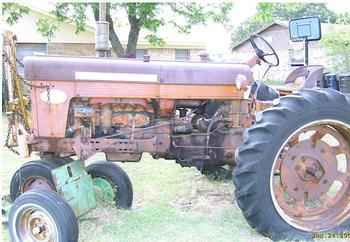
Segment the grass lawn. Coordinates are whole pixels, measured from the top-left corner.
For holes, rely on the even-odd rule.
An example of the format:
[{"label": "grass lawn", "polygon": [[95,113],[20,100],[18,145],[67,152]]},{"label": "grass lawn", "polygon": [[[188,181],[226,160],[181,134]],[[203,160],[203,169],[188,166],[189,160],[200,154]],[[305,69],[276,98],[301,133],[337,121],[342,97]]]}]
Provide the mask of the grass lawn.
[{"label": "grass lawn", "polygon": [[[219,182],[209,180],[194,168],[182,168],[173,161],[163,160],[154,160],[148,155],[144,155],[141,162],[120,164],[126,171],[133,182],[134,194],[134,202],[131,211],[120,210],[101,204],[94,210],[80,219],[80,242],[118,242],[151,241],[208,242],[214,241],[223,242],[270,241],[257,233],[249,227],[234,200],[233,192],[234,188],[231,181]],[[26,160],[20,159],[14,154],[2,147],[1,154],[0,174],[1,194],[8,194],[11,176],[20,165],[26,161],[36,159],[36,156]],[[2,229],[3,241],[9,241],[6,224]],[[105,157],[99,154],[88,161],[100,160]]]}]

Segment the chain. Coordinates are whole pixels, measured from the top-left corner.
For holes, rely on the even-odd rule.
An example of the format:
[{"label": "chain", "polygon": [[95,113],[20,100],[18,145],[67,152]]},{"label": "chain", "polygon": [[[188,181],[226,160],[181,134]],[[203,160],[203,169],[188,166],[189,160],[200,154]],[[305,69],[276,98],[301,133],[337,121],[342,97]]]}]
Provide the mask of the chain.
[{"label": "chain", "polygon": [[[8,121],[7,133],[4,146],[5,147],[15,154],[18,155],[20,155],[18,151],[13,148],[10,144],[10,139],[12,130],[13,118],[12,116],[11,120]],[[5,63],[6,61],[9,65],[11,69],[13,68],[11,64],[10,60],[6,52],[3,53],[4,61]],[[6,81],[8,80],[3,80]],[[12,113],[11,115],[13,115]]]},{"label": "chain", "polygon": [[4,146],[9,149],[9,150],[17,155],[20,155],[20,153],[16,150],[9,144],[12,128],[12,119],[11,122],[8,122],[8,129],[6,139],[5,141],[5,145]]},{"label": "chain", "polygon": [[[9,41],[10,53],[6,52],[7,48],[2,53],[4,63],[7,63],[7,65],[10,69],[11,81],[15,87],[15,91],[19,95],[19,99],[21,97],[21,93],[19,89],[18,83],[23,82],[23,78],[18,74],[16,66],[16,62],[17,64],[23,67],[24,66],[22,62],[16,58],[15,54],[15,50],[12,48],[15,48],[15,44],[13,41]],[[20,153],[16,150],[14,148],[10,143],[11,136],[13,131],[14,131],[14,124],[16,124],[17,119],[22,119],[25,125],[25,128],[29,128],[26,121],[26,110],[16,110],[16,104],[13,104],[12,105],[11,109],[12,113],[8,117],[8,128],[5,142],[4,146],[14,153],[18,155]],[[18,105],[22,105],[22,109],[24,104],[23,100],[19,100],[19,104],[17,104]],[[9,38],[8,37],[5,33],[5,39]],[[13,59],[9,57],[13,55]],[[4,80],[7,81],[8,83],[8,80]]]},{"label": "chain", "polygon": [[[18,155],[20,155],[18,151],[13,148],[10,144],[10,138],[12,129],[13,117],[12,116],[11,121],[11,123],[9,119],[7,130],[7,133],[4,146],[5,147],[15,154]],[[6,52],[3,52],[4,63],[5,62],[9,63],[10,68],[12,68],[12,66],[8,56]],[[22,62],[20,65],[23,64]],[[18,61],[17,58],[16,61]],[[8,80],[3,80],[6,81]]]}]

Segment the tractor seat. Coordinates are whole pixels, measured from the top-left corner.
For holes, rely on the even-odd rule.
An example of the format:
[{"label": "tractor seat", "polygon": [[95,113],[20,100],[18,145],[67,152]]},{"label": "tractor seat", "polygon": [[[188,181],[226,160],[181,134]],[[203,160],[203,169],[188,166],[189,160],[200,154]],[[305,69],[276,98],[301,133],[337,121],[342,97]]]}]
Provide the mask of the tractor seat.
[{"label": "tractor seat", "polygon": [[279,93],[275,90],[262,82],[258,81],[255,81],[252,85],[250,90],[250,94],[251,96],[255,96],[256,100],[261,101],[271,101],[277,98],[279,98]]},{"label": "tractor seat", "polygon": [[86,80],[95,81],[103,81],[156,82],[167,84],[202,85],[230,85],[235,84],[237,79],[245,78],[251,82],[253,78],[250,67],[246,64],[210,63],[195,62],[155,61],[146,62],[133,59],[122,59],[75,57],[39,56],[32,56],[24,58],[24,75],[26,80],[47,81],[82,81]]}]

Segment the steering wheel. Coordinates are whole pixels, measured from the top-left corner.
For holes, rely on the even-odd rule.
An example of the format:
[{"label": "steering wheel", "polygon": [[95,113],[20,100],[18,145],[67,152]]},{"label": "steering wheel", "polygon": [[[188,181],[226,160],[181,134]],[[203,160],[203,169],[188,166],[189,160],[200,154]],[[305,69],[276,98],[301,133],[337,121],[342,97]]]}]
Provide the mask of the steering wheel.
[{"label": "steering wheel", "polygon": [[[275,67],[279,65],[279,58],[275,50],[274,49],[266,39],[259,35],[252,35],[249,39],[250,42],[258,58],[260,59],[269,65]],[[259,39],[260,39],[265,46],[266,44],[266,46],[269,51],[267,52],[263,51],[261,47],[260,49],[257,45],[256,40]],[[264,57],[268,57],[266,56],[270,56],[274,57],[273,60],[268,60]]]}]

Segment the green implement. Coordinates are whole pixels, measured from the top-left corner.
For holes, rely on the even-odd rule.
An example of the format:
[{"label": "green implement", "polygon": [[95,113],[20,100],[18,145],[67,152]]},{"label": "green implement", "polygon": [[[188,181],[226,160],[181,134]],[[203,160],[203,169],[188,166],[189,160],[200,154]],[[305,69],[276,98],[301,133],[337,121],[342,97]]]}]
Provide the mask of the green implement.
[{"label": "green implement", "polygon": [[85,171],[83,166],[80,161],[75,161],[59,167],[51,171],[56,187],[57,192],[67,201],[74,211],[77,217],[86,213],[92,209],[96,208],[96,200],[94,188],[92,179],[90,175]]}]

